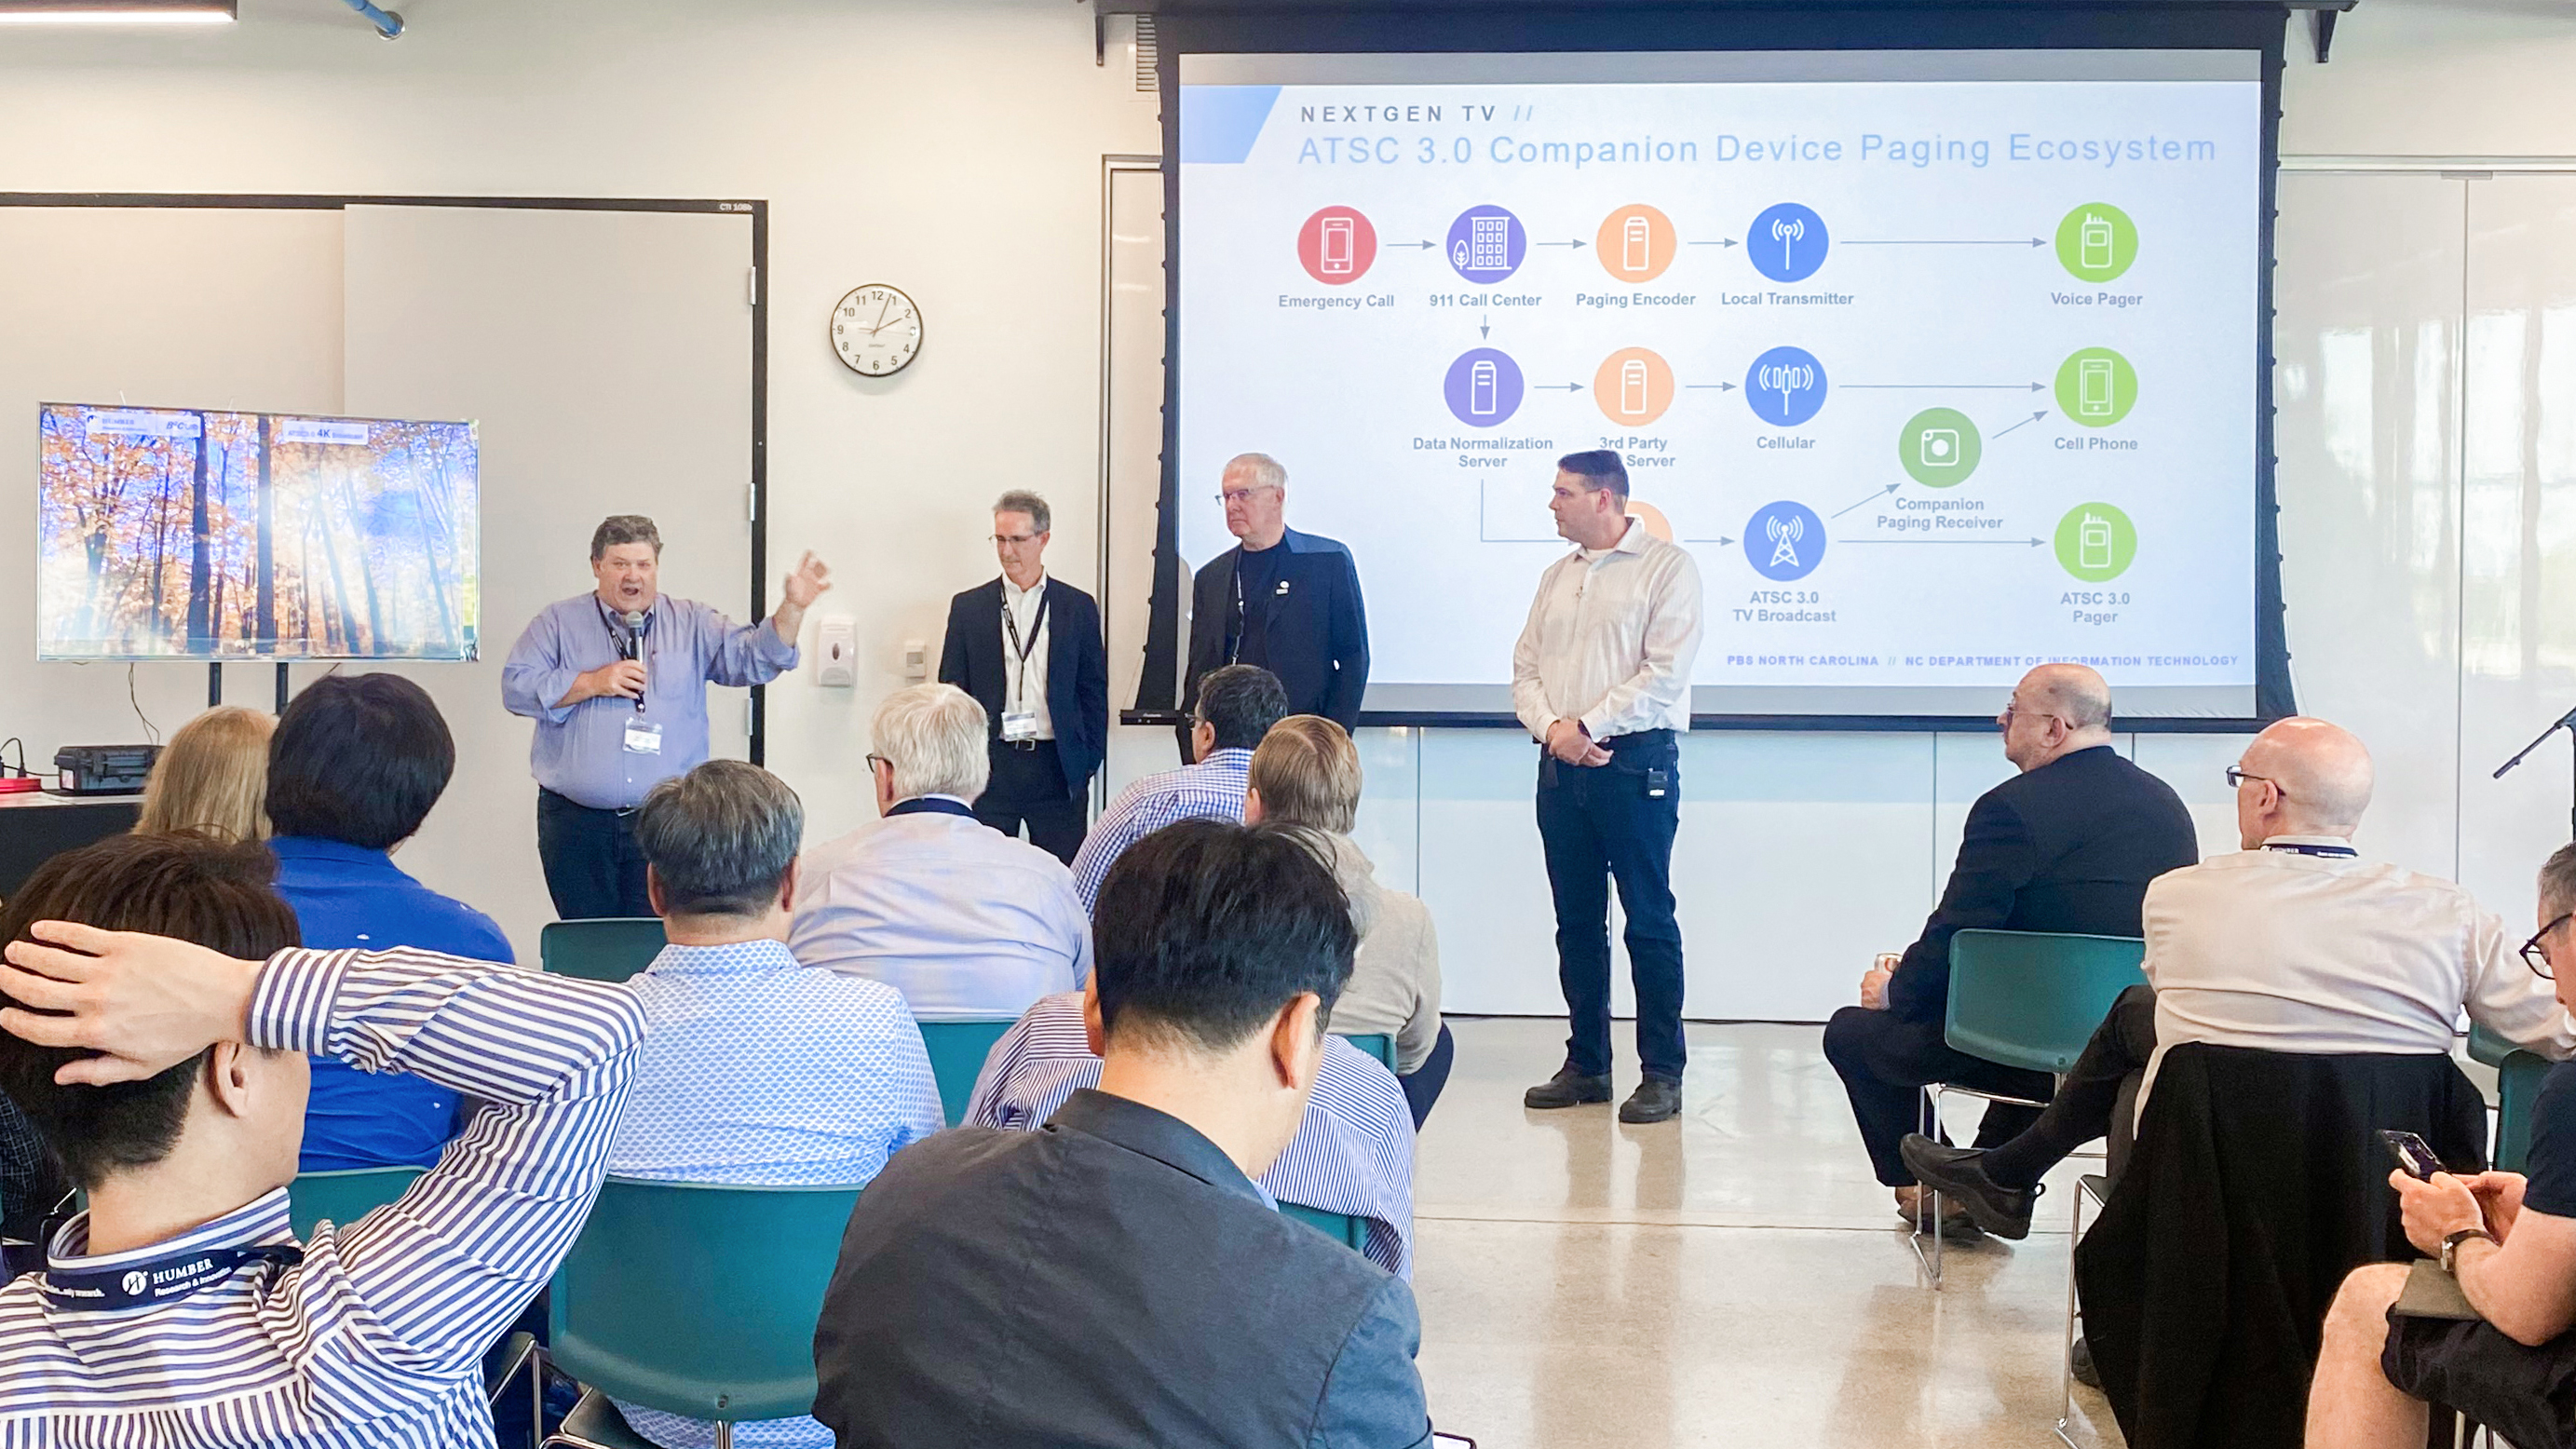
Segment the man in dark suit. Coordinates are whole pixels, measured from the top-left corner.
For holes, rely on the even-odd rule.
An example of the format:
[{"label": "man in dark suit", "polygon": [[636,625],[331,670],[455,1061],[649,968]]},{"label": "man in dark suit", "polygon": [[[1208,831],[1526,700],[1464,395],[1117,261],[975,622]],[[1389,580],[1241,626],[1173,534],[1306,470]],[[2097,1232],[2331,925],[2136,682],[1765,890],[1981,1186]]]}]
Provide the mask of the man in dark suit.
[{"label": "man in dark suit", "polygon": [[1196,571],[1187,678],[1182,708],[1193,708],[1199,680],[1211,670],[1231,663],[1259,664],[1278,677],[1287,693],[1290,713],[1320,715],[1355,730],[1368,678],[1368,644],[1363,600],[1353,557],[1341,542],[1288,529],[1284,521],[1286,471],[1266,454],[1248,453],[1229,461],[1222,474],[1221,492],[1228,528],[1241,543]]},{"label": "man in dark suit", "polygon": [[[1919,939],[1898,957],[1883,956],[1862,982],[1862,1005],[1839,1010],[1825,1027],[1824,1050],[1846,1087],[1878,1180],[1895,1190],[1900,1212],[1912,1217],[1918,1189],[1899,1152],[1900,1141],[1919,1126],[1924,1085],[1937,1082],[2046,1102],[2055,1085],[2048,1073],[2006,1067],[1949,1048],[1944,1039],[1951,936],[1970,928],[2138,937],[2145,889],[2156,876],[2198,862],[2196,829],[2178,795],[2164,782],[2121,757],[2111,746],[2109,687],[2096,672],[2079,664],[2051,664],[2027,673],[1999,718],[2006,756],[2022,773],[1983,794],[1971,808],[1949,885]],[[2035,1119],[2034,1109],[1991,1104],[1981,1124],[1977,1145],[1987,1148],[2010,1138]]]},{"label": "man in dark suit", "polygon": [[817,1416],[847,1449],[1223,1444],[1238,1449],[1402,1449],[1429,1444],[1430,1430],[1415,1362],[1419,1320],[1407,1286],[1357,1253],[1277,1213],[1253,1183],[1297,1133],[1316,1076],[1329,1010],[1349,977],[1357,937],[1330,869],[1290,832],[1200,817],[1155,832],[1118,858],[1102,888],[1085,1009],[1092,1047],[1104,1057],[1096,1089],[1077,1090],[1036,1133],[963,1126],[907,1148],[873,1181],[850,1218],[816,1328]]},{"label": "man in dark suit", "polygon": [[1050,536],[1051,512],[1042,496],[1014,489],[996,501],[993,538],[1002,567],[1002,577],[953,597],[937,680],[963,689],[983,705],[990,722],[991,783],[973,806],[977,819],[1016,839],[1025,821],[1031,843],[1070,864],[1086,833],[1085,794],[1105,755],[1108,721],[1105,649],[1098,607],[1088,593],[1046,575],[1041,560]]}]

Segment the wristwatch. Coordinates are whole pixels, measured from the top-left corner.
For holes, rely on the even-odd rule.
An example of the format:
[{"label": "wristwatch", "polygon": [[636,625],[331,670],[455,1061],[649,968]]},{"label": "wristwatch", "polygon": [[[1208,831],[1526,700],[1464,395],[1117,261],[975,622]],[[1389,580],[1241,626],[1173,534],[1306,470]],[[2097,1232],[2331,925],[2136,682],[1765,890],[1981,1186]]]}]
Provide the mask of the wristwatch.
[{"label": "wristwatch", "polygon": [[2446,1274],[2456,1274],[2456,1257],[2459,1246],[2469,1239],[2482,1239],[2500,1246],[2500,1240],[2490,1231],[2483,1227],[2472,1227],[2459,1230],[2446,1235],[2442,1241],[2440,1255],[2440,1266]]}]

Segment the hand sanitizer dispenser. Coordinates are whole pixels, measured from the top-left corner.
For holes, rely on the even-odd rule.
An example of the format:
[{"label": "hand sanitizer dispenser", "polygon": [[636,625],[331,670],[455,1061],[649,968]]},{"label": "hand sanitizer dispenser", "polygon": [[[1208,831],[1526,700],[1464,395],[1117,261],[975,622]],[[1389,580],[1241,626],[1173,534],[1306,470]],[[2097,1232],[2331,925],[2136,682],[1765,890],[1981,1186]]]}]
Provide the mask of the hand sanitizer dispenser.
[{"label": "hand sanitizer dispenser", "polygon": [[821,619],[818,630],[817,649],[817,682],[820,687],[851,688],[856,684],[855,655],[855,620],[849,615],[828,615]]}]

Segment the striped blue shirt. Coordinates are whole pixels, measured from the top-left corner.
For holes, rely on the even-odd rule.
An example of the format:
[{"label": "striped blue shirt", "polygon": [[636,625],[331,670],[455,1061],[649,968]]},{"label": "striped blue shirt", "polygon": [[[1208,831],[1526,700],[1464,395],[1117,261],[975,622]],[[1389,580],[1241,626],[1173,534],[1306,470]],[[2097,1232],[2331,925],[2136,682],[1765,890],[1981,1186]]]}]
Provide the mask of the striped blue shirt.
[{"label": "striped blue shirt", "polygon": [[[1366,1219],[1366,1257],[1401,1278],[1410,1276],[1414,1129],[1403,1091],[1379,1061],[1337,1037],[1328,1037],[1303,1122],[1288,1146],[1256,1183],[1274,1204],[1281,1201]],[[1034,1132],[1078,1089],[1098,1086],[1103,1061],[1089,1051],[1082,994],[1066,993],[1041,999],[995,1044],[976,1083],[965,1124]]]},{"label": "striped blue shirt", "polygon": [[1181,820],[1208,817],[1239,821],[1243,818],[1251,750],[1218,749],[1196,764],[1137,780],[1119,795],[1090,829],[1071,866],[1077,891],[1086,913],[1092,909],[1106,875],[1119,856],[1143,837]]},{"label": "striped blue shirt", "polygon": [[[0,1445],[8,1449],[219,1449],[223,1446],[491,1446],[495,1440],[481,1381],[481,1355],[545,1284],[588,1216],[645,1030],[644,1012],[627,989],[407,949],[368,951],[280,951],[262,971],[248,1017],[252,1045],[340,1058],[364,1069],[411,1071],[483,1102],[438,1163],[397,1201],[347,1225],[320,1224],[295,1268],[249,1264],[185,1297],[112,1313],[53,1308],[31,1274],[0,1290]],[[188,1232],[141,1249],[87,1257],[87,1215],[69,1221],[50,1244],[52,1263],[65,1270],[97,1271],[195,1249],[293,1242],[283,1187]]]},{"label": "striped blue shirt", "polygon": [[[943,1115],[922,1037],[900,993],[883,983],[798,964],[783,942],[754,941],[709,947],[666,946],[648,969],[627,983],[643,1004],[651,1028],[637,1082],[610,1152],[609,1170],[620,1177],[751,1185],[860,1185],[872,1179],[896,1150],[942,1129]],[[832,1433],[809,1416],[736,1424],[731,1441],[741,1449],[830,1449]],[[668,1449],[711,1449],[714,1424],[622,1402],[617,1405],[631,1428]]]}]

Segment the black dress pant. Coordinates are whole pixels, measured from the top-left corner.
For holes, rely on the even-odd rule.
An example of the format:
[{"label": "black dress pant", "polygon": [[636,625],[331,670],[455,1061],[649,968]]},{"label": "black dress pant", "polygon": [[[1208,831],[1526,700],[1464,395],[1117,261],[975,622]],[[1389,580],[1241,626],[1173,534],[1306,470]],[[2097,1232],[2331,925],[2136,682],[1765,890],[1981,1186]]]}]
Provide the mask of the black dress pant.
[{"label": "black dress pant", "polygon": [[1981,1165],[1993,1181],[2005,1187],[2028,1187],[2087,1142],[2108,1138],[2108,1175],[2116,1179],[2127,1162],[2134,1137],[2136,1096],[2156,1046],[2155,991],[2142,983],[2124,990],[2069,1070],[2050,1103],[2027,1129],[1988,1154]]},{"label": "black dress pant", "polygon": [[[1926,1084],[1940,1083],[2046,1102],[2055,1086],[2052,1074],[2004,1066],[1948,1047],[1941,1021],[1911,1022],[1885,1010],[1854,1006],[1835,1012],[1824,1032],[1824,1054],[1842,1079],[1878,1180],[1891,1188],[1911,1185],[1916,1181],[1897,1150],[1903,1136],[1920,1130],[1927,1107]],[[2037,1109],[1989,1103],[1975,1145],[1988,1149],[2007,1141],[2037,1119]]]},{"label": "black dress pant", "polygon": [[546,883],[560,919],[653,916],[646,880],[646,862],[633,833],[633,812],[589,808],[555,792],[541,788],[538,805],[538,845]]},{"label": "black dress pant", "polygon": [[1413,1073],[1398,1075],[1396,1079],[1407,1100],[1414,1127],[1420,1131],[1450,1076],[1454,1060],[1454,1038],[1445,1021],[1440,1028],[1433,1048]]},{"label": "black dress pant", "polygon": [[1679,1082],[1687,1060],[1681,1017],[1684,984],[1682,943],[1669,876],[1680,794],[1677,740],[1671,730],[1654,730],[1598,742],[1613,758],[1597,768],[1565,765],[1542,752],[1535,809],[1554,900],[1561,985],[1570,1013],[1567,1065],[1586,1075],[1606,1075],[1611,1070],[1609,896],[1615,881],[1626,919],[1625,936],[1637,1004],[1636,1045],[1643,1074]]},{"label": "black dress pant", "polygon": [[972,806],[978,820],[1016,839],[1025,822],[1030,842],[1070,865],[1086,833],[1086,801],[1074,794],[1064,773],[1056,741],[1034,741],[1027,750],[994,738],[989,744],[991,774],[986,790]]}]

